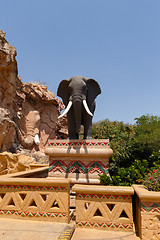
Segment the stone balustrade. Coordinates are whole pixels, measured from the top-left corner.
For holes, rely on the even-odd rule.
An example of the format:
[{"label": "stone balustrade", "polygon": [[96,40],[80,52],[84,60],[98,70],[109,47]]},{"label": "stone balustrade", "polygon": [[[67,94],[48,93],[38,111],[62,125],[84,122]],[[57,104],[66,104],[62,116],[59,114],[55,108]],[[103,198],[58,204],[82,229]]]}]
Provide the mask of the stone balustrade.
[{"label": "stone balustrade", "polygon": [[148,239],[153,240],[160,239],[160,192],[149,191],[142,186],[138,185],[133,185],[133,187],[136,193],[136,221],[135,221],[137,229],[139,233],[141,240],[146,240]]},{"label": "stone balustrade", "polygon": [[72,191],[76,192],[76,226],[81,227],[108,230],[132,231],[133,231],[133,224],[132,203],[132,196],[134,193],[133,187],[127,187],[107,186],[87,185],[83,185],[77,184],[73,186]]},{"label": "stone balustrade", "polygon": [[[133,187],[106,186],[96,185],[89,185],[75,184],[72,188],[72,192],[76,192],[76,227],[80,227],[92,229],[114,230],[125,231],[134,231],[133,224],[132,197],[135,192],[136,196],[135,217],[136,232],[138,229],[138,235],[141,240],[151,239],[152,240],[160,239],[160,193],[158,192],[149,191],[140,185],[133,185]],[[4,175],[0,177],[0,218],[10,218],[61,222],[69,222],[70,218],[70,187],[71,179],[49,178],[34,178],[31,176],[40,176],[47,171],[48,167],[44,167],[35,170],[31,170],[23,172]]]},{"label": "stone balustrade", "polygon": [[39,220],[45,221],[68,222],[69,220],[70,193],[70,180],[66,179],[55,179],[17,178],[6,178],[2,177],[0,180],[0,217],[14,218],[18,219],[22,219]]}]

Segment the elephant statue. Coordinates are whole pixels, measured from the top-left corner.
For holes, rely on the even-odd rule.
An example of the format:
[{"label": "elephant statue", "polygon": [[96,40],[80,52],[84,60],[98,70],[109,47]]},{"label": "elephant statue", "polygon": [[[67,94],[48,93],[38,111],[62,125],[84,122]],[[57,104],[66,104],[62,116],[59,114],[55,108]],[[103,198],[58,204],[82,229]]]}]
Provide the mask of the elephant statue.
[{"label": "elephant statue", "polygon": [[69,79],[63,80],[60,83],[58,87],[57,94],[57,95],[62,98],[63,102],[66,107],[65,111],[57,118],[60,118],[67,114],[68,122],[69,139],[79,139],[79,132],[82,124],[84,127],[84,139],[91,139],[92,137],[92,118],[94,113],[95,107],[95,101],[96,96],[100,94],[101,90],[99,85],[94,79],[82,77],[83,76],[76,76]]}]

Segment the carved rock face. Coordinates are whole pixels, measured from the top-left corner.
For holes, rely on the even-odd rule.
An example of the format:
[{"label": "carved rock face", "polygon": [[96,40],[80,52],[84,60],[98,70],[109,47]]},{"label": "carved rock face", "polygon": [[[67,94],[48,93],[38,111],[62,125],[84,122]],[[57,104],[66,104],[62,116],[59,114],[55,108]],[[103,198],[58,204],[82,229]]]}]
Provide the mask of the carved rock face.
[{"label": "carved rock face", "polygon": [[[62,104],[55,96],[52,92],[48,91],[46,86],[30,83],[24,83],[21,87],[16,94],[19,99],[19,104],[14,107],[15,111],[13,111],[17,114],[15,117],[15,121],[21,131],[17,131],[18,135],[18,138],[23,146],[26,148],[30,148],[37,149],[34,143],[34,137],[37,133],[40,138],[40,143],[39,148],[42,152],[49,138],[56,138],[58,135],[58,129],[61,128],[60,123],[56,120],[58,119],[58,115],[63,106]],[[62,134],[63,136],[67,136],[67,132]],[[67,130],[67,125],[66,128]]]},{"label": "carved rock face", "polygon": [[[44,147],[46,144],[49,138],[60,138],[58,137],[66,138],[68,133],[67,128],[67,124],[66,117],[58,121],[58,116],[60,112],[64,107],[61,101],[56,98],[54,94],[50,91],[48,91],[46,86],[40,84],[26,83],[22,83],[21,78],[18,76],[17,63],[15,58],[16,54],[16,49],[7,42],[5,38],[5,33],[0,30],[0,152],[8,150],[14,146],[20,145],[24,148],[29,149],[32,151],[43,151]],[[37,133],[40,138],[40,145],[38,146],[34,143],[34,138]]]}]

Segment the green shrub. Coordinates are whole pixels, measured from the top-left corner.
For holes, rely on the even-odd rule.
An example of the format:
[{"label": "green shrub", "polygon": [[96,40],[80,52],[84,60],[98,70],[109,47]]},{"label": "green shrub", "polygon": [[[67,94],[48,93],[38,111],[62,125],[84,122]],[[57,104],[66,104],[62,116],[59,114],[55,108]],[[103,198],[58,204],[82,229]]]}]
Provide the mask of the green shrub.
[{"label": "green shrub", "polygon": [[139,118],[135,118],[136,122],[134,125],[129,124],[125,124],[122,122],[118,122],[116,121],[112,122],[107,119],[98,123],[94,124],[92,129],[93,133],[93,138],[98,138],[100,139],[109,138],[110,144],[113,151],[113,154],[109,162],[109,171],[111,179],[104,175],[100,175],[100,180],[102,184],[107,185],[116,185],[129,186],[133,184],[138,182],[138,179],[143,179],[149,170],[156,169],[160,169],[160,151],[159,153],[160,145],[160,117],[154,116],[144,115]]}]

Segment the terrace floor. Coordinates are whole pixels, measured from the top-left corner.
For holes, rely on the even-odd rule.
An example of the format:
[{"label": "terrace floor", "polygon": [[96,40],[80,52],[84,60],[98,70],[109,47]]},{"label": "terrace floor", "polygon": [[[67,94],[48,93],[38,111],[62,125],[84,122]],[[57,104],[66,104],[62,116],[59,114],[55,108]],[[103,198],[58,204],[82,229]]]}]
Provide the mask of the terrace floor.
[{"label": "terrace floor", "polygon": [[132,232],[128,232],[112,231],[94,230],[86,229],[82,228],[84,229],[76,229],[73,235],[72,240],[140,240],[140,238],[136,236],[136,234]]},{"label": "terrace floor", "polygon": [[31,239],[38,240],[56,240],[60,239],[67,240],[71,239],[72,240],[139,240],[138,236],[137,238],[135,234],[136,233],[129,232],[111,231],[93,230],[81,228],[76,229],[72,237],[70,237],[70,233],[69,233],[68,229],[72,229],[74,228],[74,224],[59,223],[51,222],[22,220],[14,219],[0,218],[0,239],[3,240],[33,240]]}]

